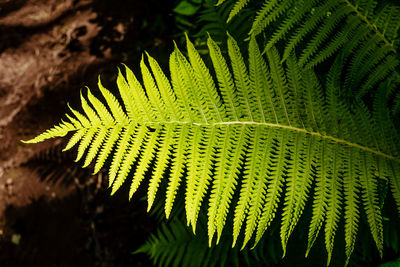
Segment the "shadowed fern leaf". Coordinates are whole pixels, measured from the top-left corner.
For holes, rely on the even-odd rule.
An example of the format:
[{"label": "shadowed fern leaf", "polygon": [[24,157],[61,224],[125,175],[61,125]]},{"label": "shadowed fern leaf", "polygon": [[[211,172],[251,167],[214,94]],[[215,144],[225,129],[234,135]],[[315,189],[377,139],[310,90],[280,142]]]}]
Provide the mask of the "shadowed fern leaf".
[{"label": "shadowed fern leaf", "polygon": [[[278,260],[274,254],[272,249],[268,251],[265,247],[270,248],[275,246],[274,239],[268,240],[265,246],[259,246],[253,250],[247,249],[241,251],[239,247],[232,248],[228,245],[232,242],[232,236],[225,234],[222,236],[220,245],[214,245],[209,248],[206,233],[206,229],[200,228],[201,234],[194,236],[186,226],[179,220],[175,218],[170,222],[161,224],[156,233],[150,235],[145,243],[133,253],[147,253],[155,266],[184,266],[188,267],[217,266],[265,266],[266,263],[276,262]],[[203,219],[202,226],[206,226]]]},{"label": "shadowed fern leaf", "polygon": [[[86,97],[82,94],[83,114],[71,108],[75,118],[68,115],[66,120],[28,142],[33,143],[74,132],[67,149],[78,144],[78,161],[87,152],[83,165],[87,165],[96,158],[96,171],[102,167],[107,157],[114,151],[109,172],[109,182],[113,195],[132,172],[132,177],[129,198],[136,192],[147,172],[151,172],[148,193],[148,208],[152,206],[161,180],[167,179],[165,202],[166,218],[170,215],[178,190],[185,190],[185,207],[187,222],[195,230],[200,209],[208,202],[207,213],[208,234],[210,246],[215,234],[218,244],[229,212],[233,212],[233,246],[239,241],[240,233],[244,229],[243,247],[253,238],[256,246],[276,215],[279,201],[283,201],[281,240],[284,253],[289,238],[302,215],[305,204],[310,197],[310,187],[315,184],[311,222],[309,229],[309,251],[323,226],[329,262],[340,217],[344,212],[345,224],[346,253],[350,258],[357,232],[360,206],[364,207],[372,235],[381,254],[383,245],[382,220],[378,199],[377,177],[388,180],[394,199],[400,212],[400,157],[399,136],[392,127],[385,108],[377,97],[374,118],[361,103],[352,112],[339,100],[340,81],[338,77],[340,62],[334,64],[328,78],[325,96],[316,76],[311,70],[302,70],[292,54],[283,66],[278,52],[274,47],[266,51],[267,61],[263,58],[254,37],[249,42],[249,63],[245,61],[234,39],[228,35],[229,62],[223,56],[218,45],[209,37],[207,43],[217,83],[190,41],[187,40],[188,59],[176,47],[170,57],[170,81],[153,58],[142,59],[141,66],[144,88],[128,67],[124,67],[125,74],[119,71],[117,82],[123,107],[113,95],[98,82],[107,107],[88,91]],[[236,191],[239,201],[231,202]],[[154,162],[154,168],[149,167],[149,162]]]},{"label": "shadowed fern leaf", "polygon": [[[400,17],[400,7],[374,0],[265,0],[263,5],[258,9],[249,35],[258,35],[263,32],[267,32],[267,42],[265,52],[281,41],[284,48],[282,61],[286,60],[295,50],[300,55],[298,62],[301,67],[312,68],[329,58],[342,49],[346,60],[345,89],[350,92],[358,88],[357,96],[361,97],[381,82],[389,78],[394,72],[399,72],[399,60],[400,54],[398,45],[399,41]],[[229,20],[243,8],[250,0],[238,0],[231,10]],[[226,1],[220,0],[219,5]]]}]

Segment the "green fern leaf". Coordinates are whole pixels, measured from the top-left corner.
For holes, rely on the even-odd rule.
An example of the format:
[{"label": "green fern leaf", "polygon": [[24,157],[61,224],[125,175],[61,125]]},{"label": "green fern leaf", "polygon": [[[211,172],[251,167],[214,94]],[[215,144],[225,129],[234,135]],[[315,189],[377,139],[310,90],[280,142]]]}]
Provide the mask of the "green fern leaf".
[{"label": "green fern leaf", "polygon": [[339,144],[335,144],[333,148],[333,156],[328,160],[334,162],[330,169],[328,172],[329,178],[328,198],[326,210],[325,238],[325,243],[328,254],[327,267],[330,263],[334,244],[334,239],[338,224],[340,216],[341,205],[342,199],[341,200],[342,183],[343,185],[341,174],[339,173],[343,166],[343,155],[341,155],[343,152],[343,148]]},{"label": "green fern leaf", "polygon": [[108,91],[101,83],[100,77],[99,76],[98,82],[98,86],[102,94],[105,99],[107,104],[111,111],[111,112],[117,123],[122,124],[124,124],[128,122],[128,118],[124,111],[122,109],[118,101],[113,94]]},{"label": "green fern leaf", "polygon": [[120,126],[116,126],[109,131],[101,149],[98,155],[94,169],[94,174],[100,171],[111,151],[118,139],[120,135],[122,130]]},{"label": "green fern leaf", "polygon": [[[108,183],[113,194],[121,187],[128,176],[132,175],[129,197],[133,195],[149,172],[148,209],[153,205],[160,183],[164,180],[167,186],[165,196],[165,215],[169,218],[179,191],[185,191],[185,207],[187,224],[195,231],[202,207],[206,208],[209,245],[215,234],[219,243],[229,212],[233,213],[233,246],[237,243],[244,228],[243,249],[254,236],[255,247],[276,216],[278,204],[282,200],[281,244],[285,255],[288,241],[302,215],[306,203],[311,196],[312,216],[309,227],[307,255],[325,222],[325,244],[330,262],[340,217],[344,212],[347,261],[351,255],[357,233],[359,200],[363,205],[373,238],[381,254],[383,245],[382,215],[380,211],[376,177],[388,180],[395,202],[400,208],[400,159],[399,136],[391,123],[390,114],[385,108],[385,93],[377,96],[374,103],[375,113],[371,115],[364,105],[357,103],[351,110],[340,100],[341,84],[340,68],[343,58],[339,57],[328,74],[326,88],[322,88],[312,70],[303,70],[292,53],[284,65],[276,47],[266,51],[267,62],[261,54],[254,37],[250,39],[248,65],[244,59],[235,40],[228,35],[229,66],[215,42],[210,37],[207,43],[216,78],[216,83],[192,43],[188,40],[188,60],[176,47],[170,58],[171,84],[153,57],[148,57],[140,62],[144,88],[130,69],[118,70],[117,84],[126,112],[122,108],[117,99],[99,83],[100,90],[105,100],[105,105],[89,91],[87,97],[81,95],[83,114],[71,108],[73,116],[28,142],[38,142],[49,138],[64,136],[69,132],[74,132],[66,148],[79,144],[77,160],[83,158],[85,166],[96,160],[95,172],[101,169],[113,150]],[[311,186],[314,186],[314,195],[310,196]]]},{"label": "green fern leaf", "polygon": [[257,183],[257,179],[260,179],[260,173],[259,166],[264,159],[260,156],[262,155],[261,151],[265,146],[265,136],[266,138],[265,130],[258,127],[254,129],[250,128],[248,134],[248,138],[252,141],[248,143],[249,148],[248,149],[250,154],[247,163],[244,168],[244,172],[242,186],[240,192],[239,200],[235,208],[234,216],[233,229],[233,242],[232,246],[235,246],[235,244],[239,235],[245,215],[248,211],[250,204],[252,189],[255,183]]},{"label": "green fern leaf", "polygon": [[148,200],[148,206],[147,211],[151,211],[150,210],[154,202],[158,187],[161,181],[163,175],[167,167],[168,162],[170,159],[170,150],[173,144],[173,140],[172,136],[174,136],[174,132],[176,132],[176,128],[171,125],[167,125],[165,130],[162,134],[161,140],[159,143],[159,152],[156,156],[156,162],[155,167],[153,171],[153,177],[149,184],[147,202]]},{"label": "green fern leaf", "polygon": [[347,158],[348,160],[346,163],[348,171],[347,175],[344,176],[343,181],[344,192],[345,208],[345,231],[346,253],[346,265],[348,265],[350,257],[354,249],[358,229],[359,213],[359,196],[358,198],[360,184],[359,183],[359,175],[356,169],[360,167],[356,165],[352,162],[359,162],[359,153],[349,148],[348,152],[349,154]]},{"label": "green fern leaf", "polygon": [[196,155],[195,154],[191,154],[192,159],[191,160],[195,162],[191,172],[188,174],[187,181],[187,192],[186,201],[187,209],[186,207],[187,220],[191,223],[193,228],[194,234],[196,230],[196,223],[199,213],[201,205],[203,198],[207,191],[210,182],[212,178],[212,162],[214,159],[212,150],[214,150],[216,146],[217,138],[219,132],[216,128],[212,128],[209,132],[207,130],[203,130],[203,134],[201,138],[201,142],[205,144],[203,146],[201,143],[198,149],[200,153]]},{"label": "green fern leaf", "polygon": [[239,170],[242,163],[248,139],[246,129],[244,125],[240,128],[227,125],[227,127],[224,127],[219,139],[216,162],[216,169],[209,203],[208,216],[208,229],[209,243],[211,246],[211,243],[216,230],[217,232],[217,243],[219,242],[225,222],[235,188],[236,188]]},{"label": "green fern leaf", "polygon": [[118,190],[125,180],[129,173],[133,163],[138,155],[141,147],[148,133],[149,129],[144,127],[139,127],[131,136],[132,141],[125,150],[125,152],[121,161],[120,168],[118,169],[118,173],[112,187],[112,191],[111,194],[114,194]]},{"label": "green fern leaf", "polygon": [[268,228],[270,224],[274,218],[281,195],[284,178],[283,173],[285,162],[286,151],[283,148],[279,147],[287,142],[287,136],[280,133],[277,130],[272,140],[276,140],[273,148],[278,152],[271,155],[268,174],[269,179],[267,181],[267,192],[265,200],[265,204],[262,211],[257,227],[255,242],[254,247],[260,240],[264,233]]},{"label": "green fern leaf", "polygon": [[285,197],[281,232],[281,238],[284,256],[286,253],[286,245],[289,237],[293,231],[295,226],[296,225],[303,210],[308,197],[309,188],[312,182],[311,167],[311,158],[313,155],[313,140],[307,140],[310,139],[315,139],[311,136],[303,135],[296,135],[294,140],[290,140],[290,146],[294,147],[289,156],[294,158],[290,160],[292,166],[288,167],[289,174],[287,181],[287,191]]},{"label": "green fern leaf", "polygon": [[172,160],[171,174],[169,178],[169,181],[166,194],[165,206],[165,210],[166,218],[169,218],[172,209],[173,203],[175,199],[176,193],[182,179],[183,170],[185,166],[187,156],[185,152],[188,146],[191,142],[193,135],[191,135],[189,127],[187,125],[183,125],[179,130],[178,135],[174,138],[178,139],[174,142],[175,147],[174,148],[176,151],[175,156]]},{"label": "green fern leaf", "polygon": [[239,108],[237,98],[234,87],[232,76],[217,44],[210,38],[209,38],[207,42],[210,54],[216,74],[218,81],[219,89],[221,93],[223,101],[225,104],[226,115],[231,119],[235,120],[239,120],[241,118],[242,114]]},{"label": "green fern leaf", "polygon": [[266,190],[266,183],[267,171],[269,161],[268,160],[271,156],[271,152],[270,148],[272,145],[272,139],[269,135],[273,134],[272,131],[268,131],[265,133],[260,133],[265,135],[266,137],[264,141],[269,140],[263,146],[263,150],[258,159],[260,161],[258,169],[259,173],[255,178],[256,179],[251,188],[250,199],[249,203],[256,203],[249,207],[248,215],[246,221],[245,235],[242,247],[242,249],[244,248],[252,236],[255,230],[261,215],[262,208],[264,204],[264,197]]},{"label": "green fern leaf", "polygon": [[85,134],[87,130],[88,129],[78,129],[70,139],[68,143],[64,149],[62,150],[65,151],[69,150],[80,141]]},{"label": "green fern leaf", "polygon": [[328,198],[329,190],[331,183],[327,176],[329,172],[329,160],[327,155],[328,155],[332,152],[327,149],[331,148],[327,145],[327,140],[323,140],[321,144],[316,148],[319,153],[319,157],[316,157],[315,165],[317,169],[316,174],[316,186],[312,204],[313,208],[308,237],[308,243],[307,247],[306,256],[307,257],[318,235],[324,221],[327,207]]},{"label": "green fern leaf", "polygon": [[145,143],[142,154],[135,171],[134,175],[132,179],[132,182],[129,193],[129,198],[131,199],[134,193],[135,193],[144,177],[145,174],[148,169],[151,162],[155,155],[155,151],[157,147],[157,141],[159,138],[161,130],[157,128],[155,132],[149,133],[149,134],[144,142]]},{"label": "green fern leaf", "polygon": [[[250,0],[240,0],[242,1],[237,1],[231,11],[230,10],[229,16],[227,20],[227,22],[231,21],[231,19],[235,16],[247,5]],[[219,5],[223,3],[220,1],[216,4]]]},{"label": "green fern leaf", "polygon": [[136,127],[135,125],[130,125],[126,128],[125,128],[117,144],[116,152],[115,153],[113,157],[112,163],[109,170],[109,186],[111,187],[117,175],[120,166],[125,154],[128,147],[131,136],[134,132]]}]

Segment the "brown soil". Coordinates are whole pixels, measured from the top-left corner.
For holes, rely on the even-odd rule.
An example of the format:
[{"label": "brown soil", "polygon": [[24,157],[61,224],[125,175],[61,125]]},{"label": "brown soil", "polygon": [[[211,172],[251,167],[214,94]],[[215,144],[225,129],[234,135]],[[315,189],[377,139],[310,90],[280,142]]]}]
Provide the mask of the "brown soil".
[{"label": "brown soil", "polygon": [[87,85],[92,88],[96,87],[97,75],[101,74],[106,85],[113,88],[116,66],[123,61],[134,67],[138,65],[141,54],[145,49],[158,58],[168,50],[173,29],[173,19],[168,13],[172,8],[172,3],[153,0],[149,1],[41,0],[0,0],[0,266],[142,266],[150,264],[145,257],[129,254],[142,243],[155,225],[150,217],[145,214],[145,204],[139,200],[140,194],[132,203],[128,203],[126,191],[114,197],[109,196],[104,173],[91,177],[90,172],[73,163],[73,153],[60,153],[64,140],[54,140],[35,145],[27,145],[19,142],[33,137],[57,122],[67,110],[66,105],[67,101],[76,106],[79,98],[79,89]]}]

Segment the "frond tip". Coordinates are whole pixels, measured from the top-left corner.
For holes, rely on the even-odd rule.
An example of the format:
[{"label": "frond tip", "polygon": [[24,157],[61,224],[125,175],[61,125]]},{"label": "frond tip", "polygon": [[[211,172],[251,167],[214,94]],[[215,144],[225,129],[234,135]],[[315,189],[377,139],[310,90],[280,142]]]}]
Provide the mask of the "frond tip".
[{"label": "frond tip", "polygon": [[[241,230],[244,229],[243,248],[253,238],[256,246],[276,215],[279,202],[283,201],[281,239],[284,252],[289,238],[300,218],[308,198],[312,200],[312,217],[309,229],[308,254],[324,223],[325,240],[329,263],[340,216],[344,211],[346,248],[347,259],[351,255],[357,233],[359,217],[358,207],[363,205],[373,237],[380,252],[382,251],[382,218],[377,202],[377,175],[389,181],[394,198],[400,208],[400,149],[397,134],[381,135],[391,129],[389,123],[376,119],[360,104],[352,112],[337,98],[340,82],[336,76],[329,74],[327,87],[323,90],[312,70],[301,70],[294,56],[290,56],[284,66],[276,49],[272,47],[266,54],[269,61],[264,60],[253,36],[249,45],[249,62],[245,61],[234,39],[228,35],[228,61],[223,55],[218,45],[210,38],[207,43],[215,75],[210,72],[191,42],[187,38],[188,60],[176,47],[170,58],[171,80],[167,78],[156,61],[148,55],[141,62],[143,86],[130,69],[124,66],[124,72],[118,71],[117,83],[123,104],[98,82],[105,101],[98,100],[90,91],[81,95],[83,114],[71,108],[72,115],[67,115],[67,120],[27,142],[34,143],[74,132],[66,149],[78,145],[78,159],[83,158],[85,167],[95,159],[95,171],[99,171],[113,151],[109,173],[109,184],[114,194],[128,177],[132,177],[130,198],[149,172],[148,207],[152,206],[160,184],[164,181],[167,185],[165,205],[166,217],[171,214],[177,192],[184,186],[187,221],[194,231],[204,202],[208,197],[207,222],[210,245],[215,234],[219,243],[229,212],[233,210],[233,244],[239,243]],[[314,196],[310,196],[310,187],[315,184]]]}]

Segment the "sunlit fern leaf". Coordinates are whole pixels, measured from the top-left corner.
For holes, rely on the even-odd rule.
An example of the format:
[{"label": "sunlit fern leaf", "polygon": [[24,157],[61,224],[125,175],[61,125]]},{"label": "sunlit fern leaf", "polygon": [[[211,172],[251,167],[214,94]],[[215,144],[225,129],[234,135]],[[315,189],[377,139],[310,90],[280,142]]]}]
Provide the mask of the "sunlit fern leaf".
[{"label": "sunlit fern leaf", "polygon": [[211,245],[213,236],[217,231],[217,243],[219,242],[229,209],[233,194],[238,183],[238,174],[244,158],[245,148],[248,140],[244,125],[240,128],[235,127],[228,125],[223,131],[219,139],[219,142],[217,148],[216,168],[215,173],[217,174],[213,178],[213,183],[209,202],[208,217],[208,226],[209,244]]},{"label": "sunlit fern leaf", "polygon": [[[99,83],[100,90],[105,100],[101,101],[89,92],[81,96],[83,114],[71,108],[74,118],[68,114],[68,119],[28,142],[33,143],[73,132],[68,148],[78,144],[78,159],[83,158],[84,166],[96,159],[95,171],[101,169],[113,150],[109,174],[109,184],[114,194],[131,174],[130,199],[149,174],[148,204],[149,210],[154,202],[160,183],[164,180],[166,185],[165,202],[165,216],[170,217],[178,191],[185,191],[185,208],[187,224],[196,230],[199,214],[206,214],[209,244],[213,244],[213,236],[219,242],[229,214],[233,214],[233,245],[242,242],[242,248],[252,239],[257,244],[276,216],[279,202],[283,201],[281,236],[283,251],[302,214],[308,198],[312,203],[312,216],[309,228],[308,254],[323,225],[329,264],[341,215],[344,212],[345,224],[346,254],[349,259],[354,246],[359,216],[357,208],[363,205],[377,249],[382,253],[382,219],[379,203],[377,177],[388,180],[392,194],[400,210],[400,159],[399,136],[391,122],[389,112],[384,105],[386,98],[378,95],[375,100],[373,117],[365,106],[357,103],[351,111],[341,100],[340,58],[333,64],[324,91],[312,70],[302,69],[292,54],[283,65],[277,49],[273,47],[266,52],[266,61],[261,54],[254,36],[249,42],[249,62],[245,61],[235,40],[228,35],[228,58],[224,57],[218,45],[209,37],[207,45],[215,74],[209,71],[191,42],[187,38],[188,60],[176,47],[170,57],[171,84],[156,61],[148,56],[140,62],[144,88],[128,67],[118,73],[117,83],[124,106]],[[205,213],[200,212],[202,208],[208,209]],[[312,186],[314,194],[309,193]]]},{"label": "sunlit fern leaf", "polygon": [[[346,72],[344,74],[346,79],[345,88],[348,92],[358,90],[358,97],[362,97],[390,76],[394,72],[399,71],[400,63],[399,59],[398,34],[400,26],[400,6],[382,2],[378,4],[376,0],[302,0],[298,1],[288,0],[265,0],[263,4],[255,4],[257,14],[253,20],[253,24],[249,34],[256,35],[266,32],[266,39],[267,43],[264,52],[269,51],[276,43],[281,42],[284,48],[283,61],[287,59],[295,50],[299,56],[299,63],[301,67],[312,68],[328,59],[339,51],[344,50]],[[249,2],[242,0],[237,0],[235,4],[231,5],[232,14],[237,14]]]},{"label": "sunlit fern leaf", "polygon": [[205,129],[198,129],[203,131],[201,133],[201,142],[200,146],[195,153],[191,153],[191,159],[193,166],[190,170],[191,170],[187,177],[187,194],[185,202],[187,206],[186,208],[187,212],[187,219],[188,223],[192,224],[194,234],[196,230],[196,224],[202,201],[207,191],[207,189],[212,178],[212,174],[213,160],[216,160],[212,157],[213,153],[210,150],[214,149],[217,141],[217,137],[219,133],[217,129],[213,128],[211,130]]},{"label": "sunlit fern leaf", "polygon": [[[242,182],[242,186],[240,190],[240,194],[238,202],[235,208],[234,216],[233,231],[233,247],[236,242],[242,227],[242,224],[250,206],[252,196],[253,187],[255,184],[259,184],[257,180],[262,179],[259,174],[260,167],[261,163],[266,160],[262,157],[263,155],[262,150],[264,150],[267,135],[265,129],[257,128],[250,128],[248,133],[248,137],[250,140],[248,143],[248,149],[249,155],[244,167],[244,178]],[[248,218],[250,218],[252,214],[249,214]],[[258,199],[258,204],[261,199]],[[253,232],[254,226],[251,232]]]}]

